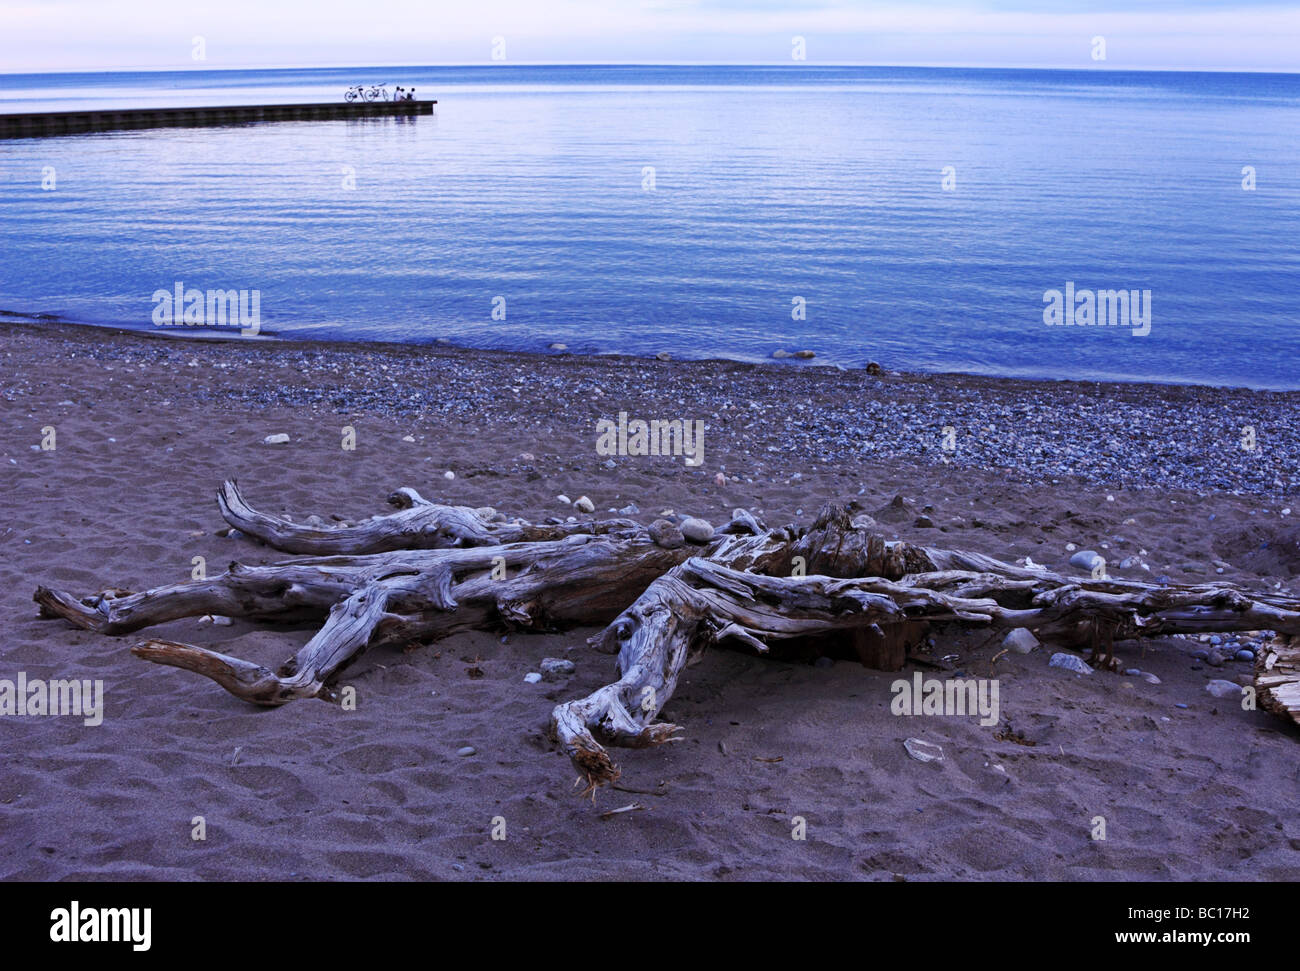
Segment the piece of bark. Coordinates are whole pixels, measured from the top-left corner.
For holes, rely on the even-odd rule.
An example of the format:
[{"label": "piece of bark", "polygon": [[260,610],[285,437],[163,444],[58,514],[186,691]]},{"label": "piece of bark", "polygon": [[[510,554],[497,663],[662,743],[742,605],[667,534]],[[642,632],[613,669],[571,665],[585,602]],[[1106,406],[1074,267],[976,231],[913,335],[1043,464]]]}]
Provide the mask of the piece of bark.
[{"label": "piece of bark", "polygon": [[1280,635],[1261,649],[1256,659],[1254,683],[1260,705],[1271,712],[1300,725],[1300,637]]},{"label": "piece of bark", "polygon": [[860,661],[865,667],[882,671],[898,671],[904,667],[909,652],[921,643],[930,627],[926,622],[906,622],[882,628],[874,624],[864,628],[856,628],[851,635],[853,647]]}]

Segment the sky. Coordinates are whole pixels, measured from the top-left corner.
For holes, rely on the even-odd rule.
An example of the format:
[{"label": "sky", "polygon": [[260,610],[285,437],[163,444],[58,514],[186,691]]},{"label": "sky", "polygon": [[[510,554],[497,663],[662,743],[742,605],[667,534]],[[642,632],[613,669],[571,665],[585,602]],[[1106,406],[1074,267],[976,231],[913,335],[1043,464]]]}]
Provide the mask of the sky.
[{"label": "sky", "polygon": [[[795,63],[796,38],[803,38],[804,63],[926,65],[1126,69],[1300,71],[1300,0],[882,0],[345,0],[0,0],[0,73],[85,70],[523,63]],[[1097,38],[1103,38],[1105,58],[1096,58]]]}]

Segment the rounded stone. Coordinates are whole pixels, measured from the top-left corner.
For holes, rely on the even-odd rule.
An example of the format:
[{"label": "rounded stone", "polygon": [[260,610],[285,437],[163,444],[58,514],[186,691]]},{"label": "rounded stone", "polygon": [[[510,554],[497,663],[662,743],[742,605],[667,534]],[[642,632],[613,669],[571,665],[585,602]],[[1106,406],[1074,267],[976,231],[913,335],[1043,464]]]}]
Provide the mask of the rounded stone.
[{"label": "rounded stone", "polygon": [[680,529],[681,533],[686,540],[695,543],[706,543],[712,540],[714,535],[714,528],[708,521],[690,516],[682,522]]}]

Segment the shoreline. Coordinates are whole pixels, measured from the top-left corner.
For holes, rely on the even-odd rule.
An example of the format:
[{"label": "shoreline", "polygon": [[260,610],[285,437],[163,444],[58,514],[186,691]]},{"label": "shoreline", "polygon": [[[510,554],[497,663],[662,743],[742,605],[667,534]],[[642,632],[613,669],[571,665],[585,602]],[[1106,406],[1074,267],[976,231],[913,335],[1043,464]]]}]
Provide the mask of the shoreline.
[{"label": "shoreline", "polygon": [[[168,369],[206,364],[203,400],[260,405],[277,404],[404,419],[436,417],[491,426],[532,424],[537,433],[582,434],[622,412],[647,418],[696,418],[711,424],[710,439],[727,436],[726,450],[819,464],[910,460],[932,468],[988,471],[1025,482],[1094,484],[1125,488],[1179,488],[1203,494],[1218,492],[1286,500],[1300,485],[1300,443],[1290,431],[1300,423],[1300,393],[1193,385],[1051,380],[857,370],[721,360],[667,360],[627,356],[463,348],[448,344],[362,343],[304,340],[166,337],[129,330],[44,322],[9,324],[5,342],[29,354],[128,360],[136,354]],[[327,395],[305,378],[328,378],[336,392]],[[426,383],[433,371],[449,394],[435,394]],[[20,394],[24,383],[16,378],[9,386]],[[188,395],[181,387],[167,393],[174,398]],[[248,380],[231,380],[245,370],[253,373]]]},{"label": "shoreline", "polygon": [[[622,351],[589,352],[566,349],[481,348],[458,344],[445,337],[422,342],[389,340],[346,340],[337,338],[299,337],[263,330],[254,338],[240,336],[235,328],[214,329],[209,333],[187,332],[186,328],[156,329],[133,328],[120,325],[85,323],[54,317],[0,310],[0,328],[60,331],[91,334],[110,334],[116,337],[206,344],[269,345],[359,352],[369,348],[396,353],[406,351],[421,353],[436,351],[501,357],[519,356],[549,360],[564,359],[591,362],[609,360],[751,367],[785,373],[789,370],[846,373],[867,372],[867,365],[849,367],[827,361],[799,360],[792,351],[784,358],[749,359],[728,357],[659,358],[655,352],[638,354]],[[1061,378],[944,370],[909,370],[891,366],[886,361],[878,362],[885,377],[918,381],[943,379],[1024,385],[1134,388],[1170,388],[1267,395],[1294,396],[1300,402],[1300,388],[1288,389],[1177,380],[1121,378]]]}]

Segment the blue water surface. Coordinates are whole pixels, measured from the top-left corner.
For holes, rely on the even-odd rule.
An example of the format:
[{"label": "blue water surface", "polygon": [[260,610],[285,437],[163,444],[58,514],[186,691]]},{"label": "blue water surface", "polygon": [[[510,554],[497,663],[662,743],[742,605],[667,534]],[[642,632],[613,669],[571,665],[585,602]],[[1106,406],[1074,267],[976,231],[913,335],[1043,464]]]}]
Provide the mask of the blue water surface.
[{"label": "blue water surface", "polygon": [[[1300,75],[833,67],[494,66],[489,67],[280,70],[0,76],[0,112],[116,107],[338,100],[355,81],[400,83],[439,103],[433,117],[148,130],[0,142],[0,310],[150,330],[154,291],[185,287],[261,290],[261,328],[286,336],[426,342],[441,338],[476,347],[540,349],[561,341],[573,350],[766,360],[778,349],[815,349],[817,362],[1039,377],[1134,379],[1300,389]],[[1137,338],[1124,327],[1048,327],[1043,320],[1045,291],[1075,287],[1151,291],[1151,334]]]}]

